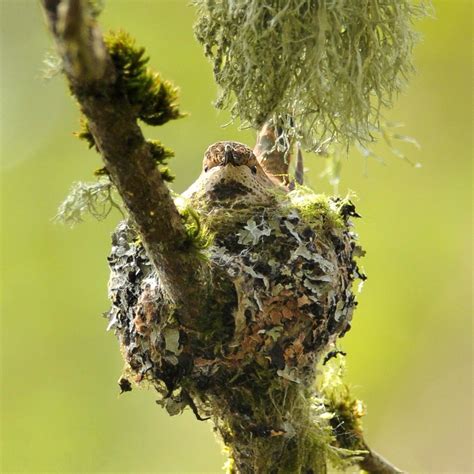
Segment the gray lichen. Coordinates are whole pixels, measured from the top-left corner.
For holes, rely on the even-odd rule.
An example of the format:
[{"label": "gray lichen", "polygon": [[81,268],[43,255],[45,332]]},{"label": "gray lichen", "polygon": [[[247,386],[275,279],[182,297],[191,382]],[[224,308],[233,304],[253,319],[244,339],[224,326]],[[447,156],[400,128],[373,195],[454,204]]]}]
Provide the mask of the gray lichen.
[{"label": "gray lichen", "polygon": [[60,205],[54,220],[70,226],[83,222],[85,217],[89,215],[98,220],[104,220],[110,213],[114,209],[118,210],[123,217],[124,213],[121,201],[114,186],[106,176],[95,182],[78,182],[74,183],[68,195]]},{"label": "gray lichen", "polygon": [[427,12],[424,3],[407,0],[366,0],[358,2],[316,0],[194,0],[197,10],[196,35],[213,64],[215,80],[221,89],[216,104],[218,108],[230,108],[232,115],[258,129],[269,119],[281,126],[284,133],[302,140],[307,148],[318,151],[326,143],[334,141],[345,145],[355,142],[372,142],[374,130],[378,130],[381,111],[390,107],[412,71],[411,53],[418,36],[413,27],[414,20]]}]

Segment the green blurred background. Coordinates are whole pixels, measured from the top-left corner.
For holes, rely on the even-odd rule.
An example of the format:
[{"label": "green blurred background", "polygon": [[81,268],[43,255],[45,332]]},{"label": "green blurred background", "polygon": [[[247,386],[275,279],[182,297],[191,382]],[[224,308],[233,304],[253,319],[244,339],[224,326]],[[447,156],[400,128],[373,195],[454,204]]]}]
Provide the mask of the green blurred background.
[{"label": "green blurred background", "polygon": [[[78,113],[61,77],[48,82],[41,80],[42,58],[51,44],[36,0],[1,0],[1,235],[2,239],[1,400],[2,433],[1,438],[2,472],[220,472],[223,459],[209,424],[195,421],[190,413],[171,418],[155,404],[152,391],[134,391],[119,397],[116,381],[123,367],[114,334],[104,332],[107,324],[100,314],[107,309],[107,261],[111,232],[118,220],[117,214],[102,223],[89,221],[72,230],[50,222],[73,180],[91,180],[100,159],[71,135],[78,127]],[[419,26],[425,38],[416,51],[417,75],[389,118],[405,121],[405,133],[415,136],[422,144],[421,151],[405,148],[412,159],[423,163],[422,169],[414,169],[381,146],[376,151],[385,157],[385,166],[369,160],[366,174],[364,160],[356,151],[344,166],[340,191],[356,190],[362,220],[356,225],[367,254],[362,263],[369,276],[351,329],[341,344],[348,353],[348,378],[367,405],[366,432],[371,445],[401,467],[414,472],[472,472],[471,257],[472,5],[470,0],[435,1],[437,20],[425,20]],[[211,103],[216,94],[210,68],[192,34],[193,10],[186,0],[129,1],[109,0],[101,21],[104,29],[123,27],[147,47],[154,67],[180,86],[182,109],[190,112],[190,117],[146,132],[177,151],[171,167],[177,176],[173,188],[180,193],[198,176],[205,147],[222,138],[254,143],[253,133],[221,127],[228,117],[215,111]],[[318,176],[324,168],[323,158],[307,157],[308,180],[316,190],[330,191],[330,186]]]}]

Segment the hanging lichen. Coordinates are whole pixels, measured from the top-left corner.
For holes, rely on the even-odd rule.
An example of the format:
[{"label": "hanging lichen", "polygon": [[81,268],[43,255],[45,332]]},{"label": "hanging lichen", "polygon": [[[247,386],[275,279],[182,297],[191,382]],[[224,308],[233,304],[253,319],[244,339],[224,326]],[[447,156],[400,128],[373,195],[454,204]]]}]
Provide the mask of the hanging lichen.
[{"label": "hanging lichen", "polygon": [[74,183],[69,193],[59,207],[54,220],[70,226],[76,225],[84,221],[85,216],[89,215],[98,220],[104,220],[110,213],[114,209],[118,210],[124,216],[124,212],[121,199],[118,196],[115,187],[107,177],[103,177],[95,182],[78,182]]},{"label": "hanging lichen", "polygon": [[195,30],[197,38],[205,46],[205,54],[213,61],[215,80],[221,89],[215,106],[222,109],[230,108],[232,115],[259,129],[267,119],[280,124],[287,135],[299,137],[306,147],[316,151],[325,143],[336,141],[345,146],[355,141],[371,142],[374,130],[378,130],[381,111],[391,106],[396,95],[403,87],[412,70],[411,52],[418,36],[412,27],[413,20],[425,14],[426,8],[423,4],[407,0],[364,0],[356,2],[325,0],[194,0],[198,14]]}]

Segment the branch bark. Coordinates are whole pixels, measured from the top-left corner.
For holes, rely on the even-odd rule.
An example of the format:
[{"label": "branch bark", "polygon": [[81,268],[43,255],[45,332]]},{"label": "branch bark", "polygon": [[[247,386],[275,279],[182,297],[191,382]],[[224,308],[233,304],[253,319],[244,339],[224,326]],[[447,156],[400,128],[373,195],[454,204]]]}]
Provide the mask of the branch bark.
[{"label": "branch bark", "polygon": [[150,148],[137,123],[136,114],[126,97],[118,95],[115,90],[116,71],[104,44],[100,30],[89,14],[87,4],[84,0],[42,0],[42,5],[64,66],[64,70],[72,93],[76,97],[83,112],[88,120],[90,129],[111,179],[116,186],[131,216],[138,228],[148,255],[154,266],[168,296],[177,307],[181,323],[193,328],[199,316],[203,291],[202,264],[193,252],[186,251],[187,234],[180,215],[150,153]]},{"label": "branch bark", "polygon": [[372,450],[365,443],[365,448],[368,452],[364,457],[362,461],[359,462],[359,466],[363,469],[369,473],[378,474],[401,474],[404,472],[396,467],[379,454]]},{"label": "branch bark", "polygon": [[300,144],[296,143],[296,159],[294,180],[290,179],[289,168],[293,155],[292,151],[293,145],[292,140],[288,139],[285,141],[279,135],[279,127],[274,124],[270,121],[267,121],[258,132],[255,146],[253,150],[260,164],[268,176],[277,184],[284,185],[290,190],[294,188],[295,182],[301,186],[303,183],[303,158]]},{"label": "branch bark", "polygon": [[290,184],[289,171],[289,166],[291,159],[291,143],[279,143],[278,127],[272,123],[266,122],[262,127],[258,134],[256,144],[254,148],[254,152],[260,164],[268,176],[275,182],[287,186]]},{"label": "branch bark", "polygon": [[369,447],[364,438],[360,424],[354,417],[354,415],[348,407],[343,405],[333,405],[329,408],[335,415],[332,425],[334,435],[340,447],[345,449],[365,452],[361,457],[358,463],[361,469],[371,474],[401,474],[404,472],[392,464],[382,456]]}]

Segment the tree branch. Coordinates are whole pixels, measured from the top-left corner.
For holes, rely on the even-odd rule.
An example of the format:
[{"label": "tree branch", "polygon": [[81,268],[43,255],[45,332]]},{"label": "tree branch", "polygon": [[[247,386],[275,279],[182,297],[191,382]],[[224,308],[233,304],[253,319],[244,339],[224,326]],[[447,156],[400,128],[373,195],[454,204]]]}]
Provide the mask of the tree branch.
[{"label": "tree branch", "polygon": [[361,469],[371,474],[400,474],[404,472],[393,465],[387,460],[370,448],[365,441],[360,420],[361,415],[358,410],[353,410],[353,404],[351,399],[347,399],[341,403],[330,403],[329,408],[335,415],[331,423],[333,428],[333,433],[340,447],[349,450],[358,451],[362,453],[358,463]]},{"label": "tree branch", "polygon": [[266,122],[258,133],[256,144],[254,148],[254,152],[260,164],[266,173],[272,180],[278,184],[288,185],[290,183],[289,172],[289,166],[291,158],[291,144],[282,142],[278,135],[278,127],[272,123]]},{"label": "tree branch", "polygon": [[374,474],[400,474],[404,472],[393,465],[379,454],[369,448],[364,441],[365,448],[368,452],[364,457],[359,463],[360,467],[369,473]]},{"label": "tree branch", "polygon": [[155,267],[166,293],[177,307],[181,324],[193,327],[199,315],[203,289],[202,280],[202,264],[194,253],[187,248],[188,237],[181,217],[174,203],[151,154],[150,145],[145,139],[137,123],[137,110],[124,94],[119,93],[116,86],[117,72],[104,44],[101,32],[88,11],[87,3],[83,0],[42,0],[42,5],[64,66],[64,70],[71,89],[88,121],[88,125],[112,182],[116,185],[125,205],[138,228],[148,255]]},{"label": "tree branch", "polygon": [[82,0],[43,0],[43,4],[48,20],[50,28],[56,40],[57,47],[63,62],[65,71],[69,77],[83,82],[97,80],[104,80],[107,63],[107,53],[99,29],[91,25],[92,20],[88,13],[87,7]]},{"label": "tree branch", "polygon": [[267,121],[258,132],[256,144],[253,150],[260,164],[270,178],[277,184],[282,184],[290,189],[294,188],[295,183],[302,185],[304,180],[303,158],[300,143],[296,144],[296,153],[295,176],[293,181],[289,174],[289,169],[290,163],[293,157],[292,152],[293,140],[287,137],[284,138],[281,134],[281,128],[270,121]]}]

